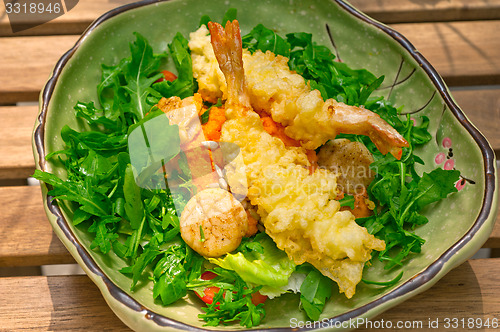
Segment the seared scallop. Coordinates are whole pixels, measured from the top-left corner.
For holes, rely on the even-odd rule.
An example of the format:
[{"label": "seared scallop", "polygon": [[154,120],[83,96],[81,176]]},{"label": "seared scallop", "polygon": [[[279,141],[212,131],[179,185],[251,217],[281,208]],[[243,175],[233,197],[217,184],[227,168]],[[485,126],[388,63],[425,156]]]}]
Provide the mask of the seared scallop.
[{"label": "seared scallop", "polygon": [[201,255],[207,257],[219,257],[236,249],[239,245],[243,237],[247,232],[248,228],[248,219],[246,211],[240,202],[234,198],[232,194],[225,190],[218,188],[209,188],[201,191],[191,198],[185,207],[181,215],[180,224],[181,235],[184,240],[190,247]]},{"label": "seared scallop", "polygon": [[375,176],[375,172],[368,167],[374,162],[373,157],[367,148],[360,142],[352,142],[347,139],[335,139],[328,142],[320,148],[318,155],[318,166],[326,168],[333,172],[338,174],[337,182],[339,189],[348,194],[353,194],[362,192],[364,188],[367,188]]}]

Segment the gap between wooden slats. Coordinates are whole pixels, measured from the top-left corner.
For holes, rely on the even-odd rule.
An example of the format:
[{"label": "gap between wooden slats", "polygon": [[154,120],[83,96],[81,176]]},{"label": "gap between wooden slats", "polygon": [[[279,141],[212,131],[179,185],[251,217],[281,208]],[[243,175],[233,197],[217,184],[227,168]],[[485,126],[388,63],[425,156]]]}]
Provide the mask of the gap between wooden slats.
[{"label": "gap between wooden slats", "polygon": [[369,16],[385,23],[420,22],[449,21],[478,20],[483,20],[500,19],[500,0],[492,0],[488,1],[480,0],[458,0],[434,1],[387,0],[350,0],[349,2],[355,7]]},{"label": "gap between wooden slats", "polygon": [[[5,325],[1,327],[7,331],[36,330],[95,330],[98,325],[99,330],[114,331],[130,331],[112,312],[91,280],[85,276],[63,276],[61,277],[24,277],[0,278],[0,287],[3,293],[0,299],[0,321]],[[439,319],[442,325],[444,318],[455,317],[459,319],[472,317],[484,320],[498,318],[500,303],[500,299],[497,295],[498,279],[500,272],[500,259],[470,260],[451,271],[429,290],[414,297],[403,304],[391,309],[372,319],[374,321],[391,321],[395,326],[398,321],[421,321],[423,329],[427,331],[429,320]],[[374,329],[362,329],[362,331],[377,331]]]},{"label": "gap between wooden slats", "polygon": [[[388,0],[351,0],[350,3],[359,10],[376,19],[385,23],[420,22],[474,20],[485,20],[500,19],[500,0],[458,0],[434,1]],[[122,5],[134,2],[134,0],[85,0],[79,2],[76,7],[67,13],[51,21],[24,31],[13,33],[7,16],[3,15],[0,19],[0,36],[44,35],[67,34],[81,34],[91,22],[106,12]],[[0,13],[4,13],[3,2],[0,2]],[[246,13],[237,13],[242,17]]]},{"label": "gap between wooden slats", "polygon": [[[500,29],[500,21],[433,23],[411,24],[397,24],[392,27],[404,34],[422,53],[445,79],[449,85],[477,85],[500,84],[500,39],[497,34]],[[61,55],[73,46],[79,36],[48,36],[36,37],[0,38],[0,47],[2,51],[2,60],[0,64],[0,104],[11,104],[21,101],[28,101],[37,100],[40,91],[47,80],[52,69]]]}]

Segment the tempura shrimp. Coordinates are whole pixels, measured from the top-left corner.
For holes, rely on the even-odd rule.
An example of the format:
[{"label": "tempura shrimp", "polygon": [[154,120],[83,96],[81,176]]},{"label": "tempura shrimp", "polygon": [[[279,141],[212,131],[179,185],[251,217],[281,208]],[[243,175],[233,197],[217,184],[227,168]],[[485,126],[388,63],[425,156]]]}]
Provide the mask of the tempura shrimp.
[{"label": "tempura shrimp", "polygon": [[[407,147],[408,143],[401,135],[378,115],[362,107],[350,106],[332,99],[324,101],[319,91],[310,89],[303,77],[290,70],[288,66],[288,59],[268,51],[264,53],[260,51],[251,54],[246,50],[242,50],[243,60],[235,60],[238,67],[244,67],[246,75],[246,93],[242,104],[249,105],[257,111],[264,111],[271,115],[273,120],[280,123],[286,127],[285,132],[290,138],[301,142],[302,146],[309,150],[314,150],[329,140],[334,138],[340,133],[368,135],[382,154],[391,153],[395,158],[400,159],[402,154],[402,147]],[[231,89],[228,85],[234,83],[219,81],[224,79],[223,75],[207,72],[206,63],[212,64],[213,53],[209,52],[203,35],[205,27],[201,27],[198,31],[191,35],[198,40],[189,43],[192,52],[194,73],[200,83],[200,89],[207,91],[212,95],[217,95],[216,91],[210,90],[219,89],[218,93],[229,94]],[[224,67],[230,64],[229,58],[222,54],[216,54],[217,59]],[[217,84],[207,85],[206,81],[213,82],[217,80]]]},{"label": "tempura shrimp", "polygon": [[297,264],[308,262],[315,266],[320,272],[337,282],[340,291],[350,298],[355,292],[355,285],[360,282],[364,264],[370,259],[372,250],[384,250],[385,243],[369,234],[366,229],[357,225],[351,212],[347,211],[340,211],[340,203],[335,200],[338,192],[336,186],[336,175],[324,169],[316,169],[311,174],[305,147],[286,146],[282,140],[273,136],[266,131],[258,114],[252,109],[243,66],[240,34],[238,21],[226,23],[225,29],[217,23],[208,22],[214,52],[227,82],[226,119],[221,131],[221,141],[238,144],[243,157],[248,186],[248,198],[251,204],[257,207],[257,212],[265,228],[265,232],[273,239],[279,249],[284,250],[291,259]]}]

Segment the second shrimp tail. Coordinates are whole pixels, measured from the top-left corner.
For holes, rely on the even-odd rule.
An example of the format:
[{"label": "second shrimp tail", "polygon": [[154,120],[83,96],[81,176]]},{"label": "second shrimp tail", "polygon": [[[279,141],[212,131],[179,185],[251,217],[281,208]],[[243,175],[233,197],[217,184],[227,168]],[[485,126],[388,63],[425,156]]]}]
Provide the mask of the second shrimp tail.
[{"label": "second shrimp tail", "polygon": [[213,22],[209,22],[208,26],[211,36],[211,41],[218,64],[226,79],[228,95],[227,100],[229,104],[238,105],[250,108],[250,102],[246,85],[243,65],[242,52],[242,43],[238,20],[228,21],[224,29],[220,24]]}]

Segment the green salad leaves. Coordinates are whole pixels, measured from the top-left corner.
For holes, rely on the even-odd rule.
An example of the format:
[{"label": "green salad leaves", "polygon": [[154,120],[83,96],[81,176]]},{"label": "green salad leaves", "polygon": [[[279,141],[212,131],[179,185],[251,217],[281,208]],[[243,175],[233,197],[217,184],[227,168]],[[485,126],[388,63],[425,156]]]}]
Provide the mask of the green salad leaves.
[{"label": "green salad leaves", "polygon": [[[167,186],[157,185],[166,181],[158,169],[174,157],[179,157],[178,178],[189,183],[190,172],[179,146],[178,127],[169,124],[166,117],[156,125],[148,121],[162,114],[155,106],[162,97],[178,96],[183,99],[197,92],[197,83],[193,76],[191,57],[187,39],[178,32],[168,46],[168,53],[155,54],[152,47],[144,37],[136,32],[135,41],[130,44],[130,55],[114,65],[102,65],[102,80],[97,86],[97,101],[79,102],[74,107],[75,115],[88,123],[88,130],[79,132],[67,126],[62,128],[61,135],[66,147],[46,157],[65,166],[65,180],[56,175],[36,170],[33,176],[49,186],[49,193],[68,211],[72,211],[73,225],[94,234],[90,249],[106,254],[113,252],[127,264],[120,271],[131,278],[131,291],[150,279],[153,283],[153,298],[164,306],[174,303],[193,290],[202,299],[207,288],[216,287],[213,299],[199,316],[209,327],[236,322],[248,328],[258,325],[265,317],[264,304],[254,304],[252,298],[261,293],[276,296],[288,291],[300,293],[300,306],[311,320],[318,320],[328,299],[333,295],[334,282],[306,263],[297,267],[273,242],[264,232],[244,240],[236,251],[220,258],[207,260],[195,252],[181,240],[178,207],[186,204],[191,192],[172,193]],[[270,51],[289,58],[289,68],[304,77],[312,89],[318,89],[324,99],[332,98],[350,105],[363,106],[377,113],[403,135],[410,144],[404,151],[400,161],[389,155],[383,156],[366,136],[346,135],[342,137],[361,142],[374,154],[375,162],[371,165],[377,175],[367,190],[370,198],[377,205],[372,216],[355,220],[372,234],[386,242],[386,250],[374,254],[373,258],[386,262],[386,269],[402,266],[411,253],[419,253],[425,241],[412,231],[429,220],[419,212],[423,207],[436,202],[455,191],[454,183],[458,180],[459,172],[439,169],[419,175],[414,167],[424,162],[413,153],[415,148],[428,142],[432,138],[427,129],[430,121],[424,116],[417,126],[408,118],[401,118],[398,110],[382,98],[371,95],[385,80],[363,69],[354,70],[341,62],[337,62],[330,49],[313,42],[311,34],[301,32],[289,34],[284,38],[260,24],[242,37],[244,47],[252,51]],[[178,78],[172,81],[163,80],[161,71],[167,61],[173,61]],[[131,149],[142,151],[144,164],[135,163],[130,154]],[[391,286],[401,278],[403,271],[391,282],[365,281],[380,286]],[[353,207],[354,197],[346,195],[341,201],[342,206]],[[228,10],[222,22],[236,18],[236,10]],[[201,278],[204,271],[212,271],[216,276],[209,280]],[[201,117],[202,122],[208,121],[209,109]],[[200,24],[205,24],[211,19],[204,15]],[[138,129],[144,135],[134,136]],[[157,181],[148,183],[143,178]]]}]

